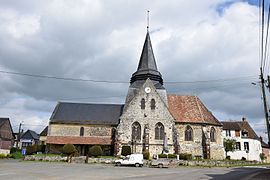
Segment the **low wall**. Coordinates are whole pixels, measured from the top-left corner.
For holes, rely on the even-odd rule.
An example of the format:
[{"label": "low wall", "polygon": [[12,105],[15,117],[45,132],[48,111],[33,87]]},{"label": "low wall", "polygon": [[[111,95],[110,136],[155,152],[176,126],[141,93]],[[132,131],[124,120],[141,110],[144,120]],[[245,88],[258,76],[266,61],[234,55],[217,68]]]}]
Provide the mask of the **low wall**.
[{"label": "low wall", "polygon": [[6,154],[4,155],[10,154],[10,150],[4,149],[0,149],[0,154]]},{"label": "low wall", "polygon": [[67,157],[57,156],[38,156],[32,155],[28,155],[24,157],[24,160],[29,161],[42,161],[57,162],[63,162],[67,161]]}]

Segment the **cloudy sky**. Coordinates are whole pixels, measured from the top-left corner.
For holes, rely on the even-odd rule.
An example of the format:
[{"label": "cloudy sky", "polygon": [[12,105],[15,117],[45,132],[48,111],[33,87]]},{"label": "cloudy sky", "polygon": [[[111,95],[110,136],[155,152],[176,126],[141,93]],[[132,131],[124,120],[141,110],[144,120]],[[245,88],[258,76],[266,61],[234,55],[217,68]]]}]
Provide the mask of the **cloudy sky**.
[{"label": "cloudy sky", "polygon": [[[263,115],[260,86],[250,84],[258,81],[259,69],[259,11],[255,1],[219,0],[172,0],[168,1],[120,0],[109,1],[101,0],[51,0],[47,1],[29,0],[22,1],[12,0],[0,0],[0,117],[10,117],[15,132],[19,123],[24,121],[24,130],[29,128],[39,132],[48,124],[48,120],[55,106],[58,101],[102,103],[124,103],[131,75],[136,70],[146,33],[146,12],[150,9],[150,34],[158,67],[163,76],[166,87],[169,93],[198,95],[205,104],[219,120],[240,120],[244,115],[254,127],[258,134],[265,137],[265,122]],[[71,81],[15,75],[4,72],[14,72],[28,74],[80,79],[91,80],[119,81],[124,83],[96,83],[89,81]]]}]

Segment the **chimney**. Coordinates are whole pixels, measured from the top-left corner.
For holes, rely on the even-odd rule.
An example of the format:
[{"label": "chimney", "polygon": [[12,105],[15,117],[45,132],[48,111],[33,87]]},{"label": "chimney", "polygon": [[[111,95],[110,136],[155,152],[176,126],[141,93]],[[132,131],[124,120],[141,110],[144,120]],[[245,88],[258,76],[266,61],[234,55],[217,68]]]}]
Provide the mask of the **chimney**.
[{"label": "chimney", "polygon": [[242,117],[242,121],[246,121],[246,118],[244,117]]}]

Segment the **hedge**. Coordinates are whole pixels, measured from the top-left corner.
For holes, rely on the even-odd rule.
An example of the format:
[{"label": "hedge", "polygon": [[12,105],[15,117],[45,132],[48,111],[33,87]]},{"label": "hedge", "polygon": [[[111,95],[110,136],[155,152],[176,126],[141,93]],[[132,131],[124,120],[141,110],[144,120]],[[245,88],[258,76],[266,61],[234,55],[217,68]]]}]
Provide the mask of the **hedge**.
[{"label": "hedge", "polygon": [[103,153],[102,148],[99,146],[96,145],[89,148],[89,155],[91,156],[98,157],[96,156],[101,156]]},{"label": "hedge", "polygon": [[122,146],[122,150],[121,155],[126,156],[131,154],[131,147],[129,146]]}]

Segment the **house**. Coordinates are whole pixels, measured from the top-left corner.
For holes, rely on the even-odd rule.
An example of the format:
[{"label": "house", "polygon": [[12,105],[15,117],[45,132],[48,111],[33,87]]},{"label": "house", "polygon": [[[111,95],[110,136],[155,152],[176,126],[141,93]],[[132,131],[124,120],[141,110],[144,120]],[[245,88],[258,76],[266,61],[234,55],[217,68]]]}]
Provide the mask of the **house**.
[{"label": "house", "polygon": [[39,135],[39,143],[42,145],[46,145],[47,138],[48,126],[46,126]]},{"label": "house", "polygon": [[0,154],[9,154],[10,152],[10,148],[13,146],[14,140],[13,132],[11,124],[9,118],[0,118]]},{"label": "house", "polygon": [[260,139],[250,125],[246,119],[247,118],[242,118],[242,121],[227,121],[221,122],[223,125],[223,132],[222,134],[224,138],[228,139],[232,139],[236,140],[236,148],[234,152],[228,152],[228,157],[229,155],[231,159],[236,159],[241,160],[239,159],[253,160],[260,161],[260,155],[262,152],[262,148],[261,144]]},{"label": "house", "polygon": [[194,156],[216,159],[224,159],[223,140],[221,137],[222,129],[222,125],[204,105],[198,97],[194,96],[190,96],[172,95],[168,94],[163,84],[163,79],[161,74],[158,70],[151,43],[149,31],[147,32],[137,70],[132,74],[125,102],[125,104],[86,104],[80,103],[60,102],[56,105],[49,122],[47,141],[49,151],[54,152],[59,152],[64,144],[70,143],[75,145],[79,152],[83,155],[87,153],[89,147],[93,145],[101,145],[104,151],[110,154],[121,154],[121,150],[123,146],[130,146],[133,153],[140,153],[148,151],[151,155],[165,153],[190,153]]},{"label": "house", "polygon": [[19,147],[21,149],[27,148],[25,147],[29,146],[34,145],[39,143],[39,136],[36,132],[31,130],[27,130],[25,133],[24,132],[20,138]]}]

